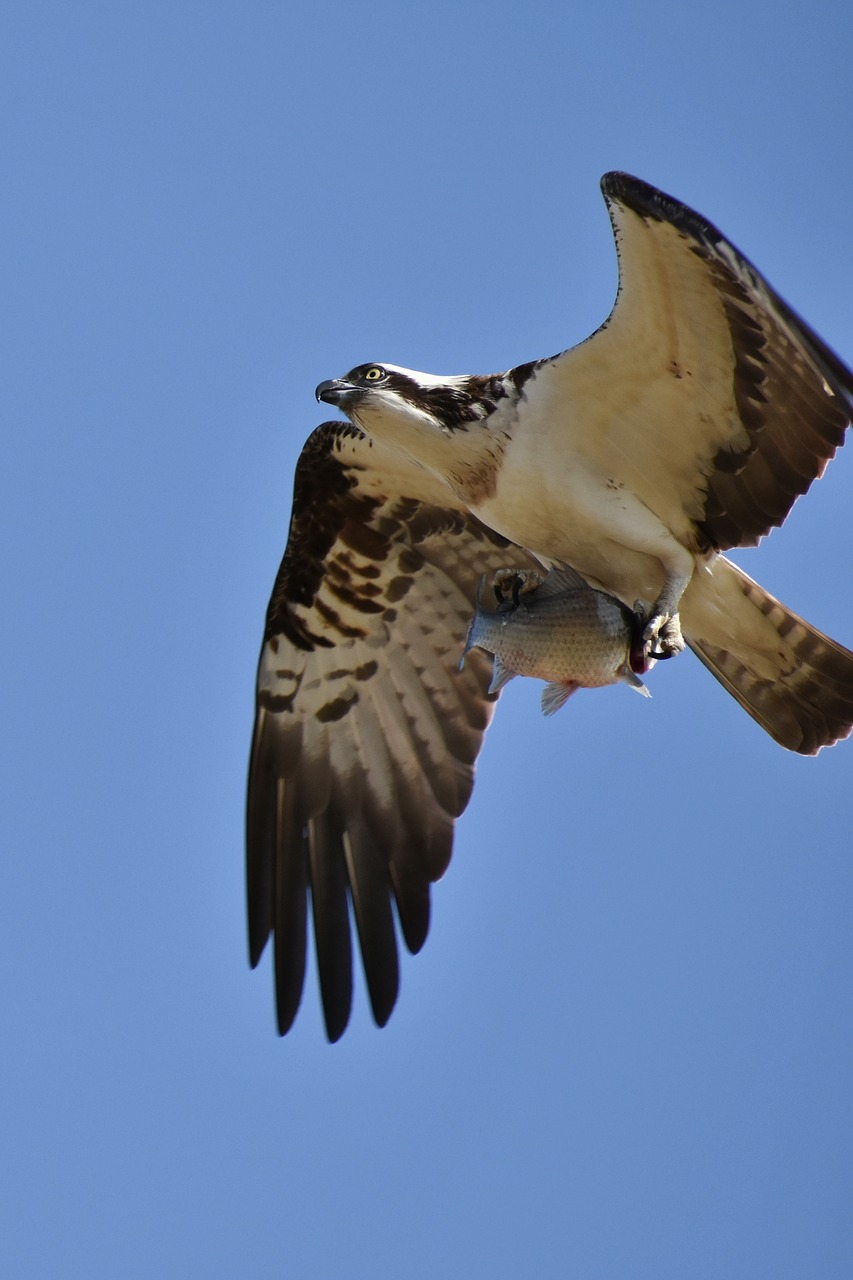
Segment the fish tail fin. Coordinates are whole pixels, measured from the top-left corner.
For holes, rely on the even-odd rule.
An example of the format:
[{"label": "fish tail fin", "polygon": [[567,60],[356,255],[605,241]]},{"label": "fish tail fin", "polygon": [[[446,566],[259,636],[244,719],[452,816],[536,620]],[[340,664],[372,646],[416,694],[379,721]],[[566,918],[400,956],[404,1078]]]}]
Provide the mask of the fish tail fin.
[{"label": "fish tail fin", "polygon": [[575,683],[548,682],[541,695],[541,708],[543,715],[550,716],[560,709],[579,686]]},{"label": "fish tail fin", "polygon": [[491,694],[499,692],[517,673],[507,666],[498,654],[494,654],[494,662],[493,677],[487,692]]}]

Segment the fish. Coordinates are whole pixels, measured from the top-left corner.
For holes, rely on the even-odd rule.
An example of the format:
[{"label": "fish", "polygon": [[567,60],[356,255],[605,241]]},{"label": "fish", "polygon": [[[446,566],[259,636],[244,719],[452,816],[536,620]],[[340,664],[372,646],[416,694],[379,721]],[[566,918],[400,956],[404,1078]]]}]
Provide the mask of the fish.
[{"label": "fish", "polygon": [[651,694],[639,676],[654,665],[641,640],[646,615],[639,601],[635,613],[615,597],[591,587],[575,570],[562,565],[543,576],[528,569],[501,569],[494,575],[491,586],[498,606],[492,610],[484,604],[485,577],[480,581],[474,613],[459,666],[463,667],[467,653],[477,647],[494,655],[494,671],[488,693],[496,693],[516,675],[531,676],[548,681],[540,699],[543,715],[555,713],[579,687],[592,688],[623,682],[647,697]]}]

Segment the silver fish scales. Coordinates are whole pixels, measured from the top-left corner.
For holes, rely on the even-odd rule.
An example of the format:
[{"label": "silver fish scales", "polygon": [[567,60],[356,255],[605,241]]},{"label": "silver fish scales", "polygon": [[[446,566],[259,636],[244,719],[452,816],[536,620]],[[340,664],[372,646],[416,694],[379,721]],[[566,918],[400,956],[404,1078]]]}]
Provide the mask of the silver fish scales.
[{"label": "silver fish scales", "polygon": [[460,668],[470,648],[478,647],[494,654],[494,672],[489,692],[496,692],[516,675],[532,676],[548,681],[541,700],[543,714],[554,714],[578,687],[601,687],[622,681],[646,696],[650,694],[637,673],[647,670],[650,664],[642,649],[643,612],[632,613],[619,599],[590,587],[576,571],[564,566],[542,577],[528,570],[500,569],[492,582],[497,607],[491,610],[483,605],[484,579],[480,582],[476,610],[469,628]]}]

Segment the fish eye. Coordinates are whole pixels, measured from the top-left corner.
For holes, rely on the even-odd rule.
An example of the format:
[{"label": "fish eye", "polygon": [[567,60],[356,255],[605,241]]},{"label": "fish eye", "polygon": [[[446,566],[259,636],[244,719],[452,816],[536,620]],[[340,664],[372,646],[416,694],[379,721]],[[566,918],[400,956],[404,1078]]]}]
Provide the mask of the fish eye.
[{"label": "fish eye", "polygon": [[363,372],[362,377],[365,382],[377,382],[387,377],[385,369],[380,366],[370,366]]}]

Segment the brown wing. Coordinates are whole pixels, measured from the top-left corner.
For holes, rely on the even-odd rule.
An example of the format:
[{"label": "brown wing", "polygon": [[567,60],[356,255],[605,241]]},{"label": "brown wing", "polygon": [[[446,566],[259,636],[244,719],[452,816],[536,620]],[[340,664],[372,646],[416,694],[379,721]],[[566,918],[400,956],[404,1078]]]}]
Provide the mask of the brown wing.
[{"label": "brown wing", "polygon": [[531,420],[548,447],[571,450],[579,465],[615,481],[641,500],[686,546],[696,550],[751,545],[784,520],[794,502],[822,472],[840,444],[853,415],[853,375],[715,227],[683,205],[635,178],[612,172],[601,181],[616,236],[620,272],[617,301],[606,323],[583,343],[528,370],[518,417]]},{"label": "brown wing", "polygon": [[[692,327],[711,347],[710,355],[725,372],[724,398],[705,404],[705,415],[728,420],[727,436],[705,464],[707,475],[704,510],[698,523],[712,545],[720,549],[754,544],[773,527],[781,524],[797,499],[821,473],[840,445],[853,415],[853,374],[769,285],[754,266],[710,223],[674,199],[628,175],[611,172],[602,181],[620,251],[620,271],[625,302],[636,287],[641,305],[668,307],[672,324],[683,333]],[[692,258],[700,270],[679,275],[678,260]],[[688,364],[678,369],[677,356],[671,373],[682,381],[694,375]],[[691,284],[680,290],[673,280]]]},{"label": "brown wing", "polygon": [[309,895],[327,1034],[336,1041],[346,1028],[351,1006],[352,972],[348,898],[352,904],[374,1018],[382,1026],[390,1015],[399,989],[393,901],[406,945],[415,953],[429,931],[430,882],[442,875],[450,859],[454,821],[470,799],[474,764],[495,700],[486,696],[491,664],[479,653],[458,670],[479,576],[506,563],[530,564],[526,556],[465,512],[448,506],[448,495],[435,480],[345,423],[330,421],[311,434],[297,465],[289,540],[270,601],[258,674],[257,708],[250,767],[247,815],[247,882],[251,963],[257,964],[269,936],[274,935],[278,1023],[282,1035],[290,1028],[300,1002],[304,976]]}]

